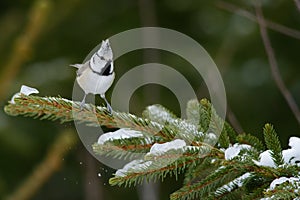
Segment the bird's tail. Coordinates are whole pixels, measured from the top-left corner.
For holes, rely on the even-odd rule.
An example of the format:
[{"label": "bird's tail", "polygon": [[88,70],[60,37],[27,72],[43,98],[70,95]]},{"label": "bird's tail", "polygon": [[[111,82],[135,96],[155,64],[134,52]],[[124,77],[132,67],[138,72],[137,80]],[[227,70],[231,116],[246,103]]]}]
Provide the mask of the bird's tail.
[{"label": "bird's tail", "polygon": [[71,64],[70,66],[80,69],[78,68],[81,68],[83,64]]}]

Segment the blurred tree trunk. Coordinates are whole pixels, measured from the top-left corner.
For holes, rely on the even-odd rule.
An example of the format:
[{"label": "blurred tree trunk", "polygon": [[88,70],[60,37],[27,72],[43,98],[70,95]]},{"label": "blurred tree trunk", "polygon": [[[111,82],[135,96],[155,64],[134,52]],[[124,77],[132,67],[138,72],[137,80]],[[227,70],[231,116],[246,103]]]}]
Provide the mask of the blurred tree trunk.
[{"label": "blurred tree trunk", "polygon": [[84,170],[84,187],[85,193],[84,191],[85,200],[104,200],[103,193],[103,189],[101,180],[97,175],[98,166],[97,168],[97,162],[93,157],[87,150],[83,149],[83,155],[84,161],[83,163],[85,167]]},{"label": "blurred tree trunk", "polygon": [[[139,8],[141,24],[143,26],[157,26],[157,21],[155,8],[155,4],[154,0],[139,0]],[[144,184],[139,187],[138,191],[140,200],[159,200],[159,183],[150,183],[144,182]],[[149,80],[154,81],[159,83],[161,78],[159,73],[152,69],[144,69],[144,73],[143,76],[144,80]],[[143,59],[143,63],[151,62],[155,62],[159,63],[159,55],[157,51],[144,51]],[[145,99],[149,100],[152,102],[159,102],[160,98],[160,90],[155,90],[150,92],[145,91],[143,95]],[[153,42],[158,39],[156,35],[143,35],[144,40],[154,40]],[[148,75],[151,74],[151,76]]]}]

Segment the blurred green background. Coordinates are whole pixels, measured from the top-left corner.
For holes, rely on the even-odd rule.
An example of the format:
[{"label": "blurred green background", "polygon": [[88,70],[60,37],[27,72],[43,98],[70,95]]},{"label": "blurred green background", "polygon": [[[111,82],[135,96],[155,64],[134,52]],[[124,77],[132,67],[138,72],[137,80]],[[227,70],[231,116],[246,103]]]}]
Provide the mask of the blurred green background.
[{"label": "blurred green background", "polygon": [[[299,125],[275,83],[273,79],[257,23],[242,15],[255,15],[253,5],[246,0],[226,1],[164,0],[113,1],[93,0],[64,0],[56,1],[38,0],[34,1],[18,0],[14,1],[2,0],[0,4],[0,81],[1,85],[0,94],[1,107],[0,116],[0,199],[12,195],[23,182],[35,172],[37,165],[43,161],[56,138],[67,130],[74,130],[73,123],[61,124],[57,122],[41,121],[28,118],[7,116],[2,109],[14,93],[18,92],[22,84],[38,88],[41,96],[60,96],[71,99],[76,70],[68,65],[74,63],[81,63],[87,54],[104,39],[123,31],[134,28],[146,26],[158,26],[176,30],[190,36],[204,47],[215,61],[222,75],[226,89],[230,119],[234,116],[238,121],[233,121],[238,129],[262,138],[262,126],[269,121],[275,126],[285,149],[290,136],[300,136]],[[59,169],[48,176],[40,188],[31,195],[31,199],[104,199],[111,200],[123,198],[141,199],[142,187],[130,188],[109,187],[108,180],[114,171],[98,162],[86,150],[78,140],[76,145],[66,146]],[[274,0],[265,0],[262,7],[266,18],[280,30],[268,30],[282,77],[296,102],[300,106],[300,69],[299,65],[300,33],[300,13],[294,1]],[[138,50],[121,57],[115,63],[116,80],[133,67],[148,62],[159,62],[173,67],[182,73],[191,83],[199,98],[209,98],[205,84],[200,76],[196,75],[188,63],[175,55],[157,50]],[[130,106],[131,112],[140,115],[144,107],[150,104],[160,103],[179,115],[178,102],[173,93],[166,88],[155,85],[147,85],[138,89],[132,97]],[[159,199],[168,199],[168,194],[180,187],[181,181],[169,178],[164,182],[158,185]],[[234,12],[237,8],[248,12]],[[289,27],[292,31],[283,28],[278,25]],[[107,94],[109,100],[112,88]],[[98,103],[103,103],[98,96]]]}]

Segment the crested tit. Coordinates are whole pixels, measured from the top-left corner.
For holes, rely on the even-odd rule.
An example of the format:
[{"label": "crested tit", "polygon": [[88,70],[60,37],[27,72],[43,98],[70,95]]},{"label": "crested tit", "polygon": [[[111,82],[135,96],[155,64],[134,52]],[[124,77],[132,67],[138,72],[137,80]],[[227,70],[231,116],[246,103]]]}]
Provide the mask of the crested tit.
[{"label": "crested tit", "polygon": [[80,105],[81,110],[85,103],[85,99],[88,93],[95,94],[100,94],[101,98],[102,98],[106,101],[108,111],[112,114],[112,109],[105,97],[105,92],[109,89],[113,82],[115,77],[114,69],[113,64],[113,53],[108,39],[103,41],[99,50],[93,54],[91,58],[86,63],[82,64],[75,64],[70,66],[78,68],[77,75],[76,79],[79,85],[83,90],[85,94]]}]

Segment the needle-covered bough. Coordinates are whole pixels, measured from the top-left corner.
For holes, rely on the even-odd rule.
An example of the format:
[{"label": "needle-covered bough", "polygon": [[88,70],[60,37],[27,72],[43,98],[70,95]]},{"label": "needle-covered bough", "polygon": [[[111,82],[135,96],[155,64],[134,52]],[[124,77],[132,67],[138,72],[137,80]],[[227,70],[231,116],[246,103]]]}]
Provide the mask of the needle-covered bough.
[{"label": "needle-covered bough", "polygon": [[[179,119],[167,109],[159,105],[148,106],[140,117],[127,113],[122,113],[114,111],[112,116],[109,109],[88,104],[81,109],[81,103],[72,101],[59,97],[43,97],[28,95],[32,92],[36,93],[36,90],[27,91],[23,89],[5,107],[5,113],[14,116],[24,116],[46,120],[58,120],[62,123],[75,120],[94,126],[98,125],[119,128],[117,131],[106,133],[100,136],[93,146],[95,153],[122,159],[131,158],[131,161],[122,168],[117,170],[113,178],[109,181],[111,185],[130,186],[143,183],[144,180],[163,180],[167,176],[172,176],[176,179],[180,176],[184,177],[182,187],[170,195],[170,199],[175,200],[200,199],[246,199],[250,200],[257,199],[300,199],[300,138],[291,136],[288,149],[282,150],[278,137],[272,125],[266,124],[263,131],[265,145],[257,138],[249,134],[237,134],[230,125],[219,117],[209,101],[205,99],[189,101],[187,105],[187,119]],[[136,159],[136,153],[143,155]],[[75,110],[77,115],[71,114]]]}]

